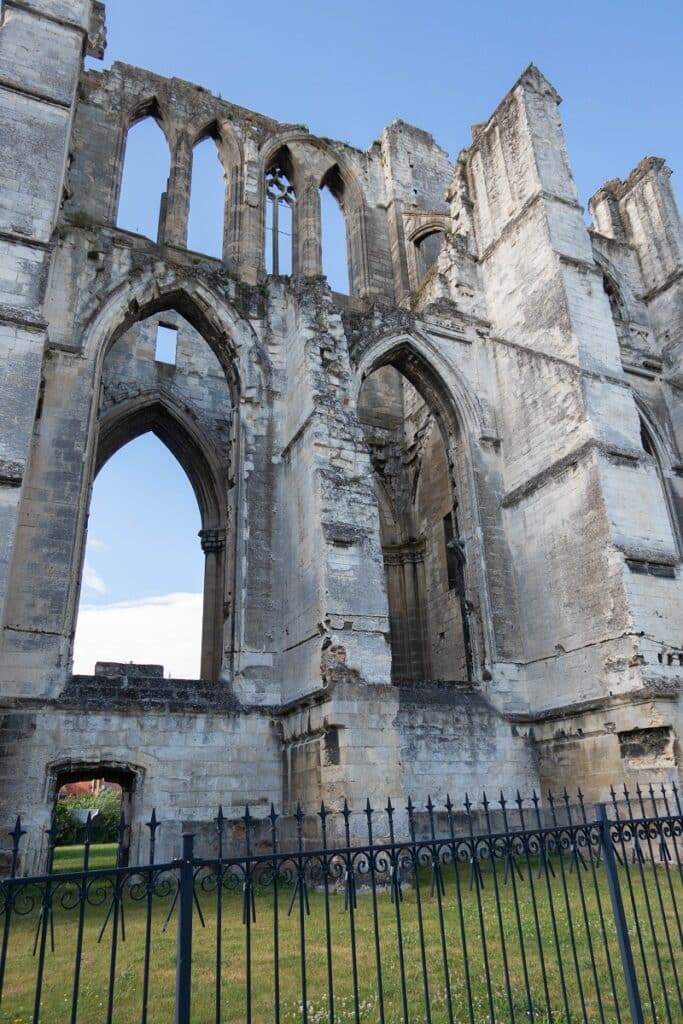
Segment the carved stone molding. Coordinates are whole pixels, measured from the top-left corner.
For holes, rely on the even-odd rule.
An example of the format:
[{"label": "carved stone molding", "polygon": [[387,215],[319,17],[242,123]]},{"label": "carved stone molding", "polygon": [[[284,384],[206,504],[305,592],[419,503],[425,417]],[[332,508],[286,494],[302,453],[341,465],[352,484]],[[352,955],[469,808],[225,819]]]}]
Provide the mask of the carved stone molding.
[{"label": "carved stone molding", "polygon": [[426,544],[424,539],[413,541],[409,541],[403,544],[397,545],[388,545],[383,547],[383,554],[385,565],[404,565],[410,563],[420,563],[424,561],[426,549]]},{"label": "carved stone molding", "polygon": [[201,529],[198,534],[202,549],[205,554],[221,552],[225,548],[226,536],[226,530],[223,528],[214,528],[210,529]]}]

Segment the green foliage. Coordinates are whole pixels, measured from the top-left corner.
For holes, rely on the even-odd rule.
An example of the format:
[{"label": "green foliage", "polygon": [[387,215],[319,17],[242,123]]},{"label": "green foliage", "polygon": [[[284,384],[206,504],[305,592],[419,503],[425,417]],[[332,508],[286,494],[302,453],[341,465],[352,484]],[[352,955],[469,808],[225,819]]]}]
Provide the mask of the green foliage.
[{"label": "green foliage", "polygon": [[63,846],[81,843],[83,839],[83,826],[73,820],[71,811],[75,809],[84,809],[99,812],[93,823],[93,843],[109,843],[117,841],[121,808],[119,791],[104,788],[98,796],[86,795],[66,798],[58,801],[56,807],[57,831],[56,846]]}]

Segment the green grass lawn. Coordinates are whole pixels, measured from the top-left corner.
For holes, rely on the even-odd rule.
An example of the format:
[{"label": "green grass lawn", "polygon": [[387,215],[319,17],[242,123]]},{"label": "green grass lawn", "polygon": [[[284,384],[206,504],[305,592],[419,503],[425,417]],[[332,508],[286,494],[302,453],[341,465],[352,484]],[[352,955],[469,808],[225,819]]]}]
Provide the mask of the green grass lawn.
[{"label": "green grass lawn", "polygon": [[[67,872],[80,871],[83,866],[84,851],[82,845],[57,847],[55,850],[54,867],[55,872]],[[89,869],[93,870],[116,866],[117,847],[116,843],[91,844],[89,855]]]},{"label": "green grass lawn", "polygon": [[[575,943],[572,947],[559,860],[549,883],[556,915],[554,929],[545,877],[521,862],[524,878],[515,877],[520,915],[516,915],[511,878],[503,885],[504,864],[498,864],[498,901],[490,864],[483,867],[483,891],[470,886],[469,865],[444,866],[443,927],[454,1022],[470,1022],[466,992],[469,983],[476,1023],[489,1021],[491,1000],[496,1022],[530,1021],[528,988],[536,1022],[548,1022],[548,1002],[557,1021],[565,1021],[563,984],[570,1010],[569,1021],[583,1021],[582,999],[588,1021],[613,1024],[617,1017],[592,871],[570,872],[565,860],[569,910],[573,919]],[[430,890],[430,872],[420,871],[421,903],[414,888],[406,887],[397,911],[385,889],[377,894],[376,909],[381,951],[381,978],[386,1024],[404,1020],[399,948],[403,953],[409,1020],[414,1024],[426,1022],[426,990],[433,1024],[449,1021],[439,903]],[[683,886],[678,869],[644,868],[655,929],[651,929],[637,867],[631,871],[656,1013],[666,1020],[663,991],[667,992],[672,1020],[683,1020],[664,924],[666,919],[679,978],[683,978],[680,933],[671,900],[671,890],[683,913]],[[85,922],[78,1021],[82,1024],[99,1024],[105,1020],[112,934],[111,921],[99,944],[98,935],[108,907],[109,891],[93,889],[90,899],[101,904],[89,907]],[[129,1024],[140,1020],[147,901],[124,900],[126,941],[118,945],[115,978],[114,1022]],[[245,1022],[247,930],[242,921],[242,889],[223,893],[221,996],[223,1021]],[[65,909],[55,901],[55,953],[47,951],[40,1021],[54,1024],[70,1019],[78,909]],[[29,915],[13,918],[4,998],[0,1010],[1,1024],[31,1024],[37,962],[31,952],[37,917],[35,907]],[[149,1024],[170,1024],[173,1018],[176,947],[176,915],[165,932],[163,928],[171,897],[153,900],[150,931],[151,953]],[[252,1021],[274,1021],[273,890],[265,887],[256,894],[256,920],[250,927]],[[217,922],[216,894],[196,887],[207,925],[202,929],[195,913],[193,969],[193,1024],[214,1024],[215,1014]],[[325,901],[322,893],[310,887],[310,915],[304,915],[305,965],[309,1022],[316,1024],[329,1021]],[[292,890],[284,886],[279,890],[279,981],[282,1024],[301,1020],[301,938],[298,896],[290,917],[286,914]],[[333,893],[329,899],[335,1019],[339,1024],[354,1021],[354,963],[349,910],[345,910],[343,893]],[[355,913],[355,959],[360,1021],[380,1021],[372,893],[359,891]],[[623,1021],[628,1021],[622,972],[603,868],[597,869],[597,889],[605,915],[605,929]],[[647,1020],[653,1020],[639,944],[623,870],[624,898]],[[79,848],[64,848],[55,862],[64,870],[79,860]],[[93,857],[106,867],[115,850],[93,848]],[[539,934],[545,959],[546,983],[544,987],[539,950]],[[482,950],[482,923],[489,964],[488,980]],[[461,887],[463,914],[458,913],[456,880]],[[664,919],[659,908],[656,880],[664,897]],[[658,941],[661,971],[655,958],[653,931]],[[426,951],[424,970],[421,955],[420,928]],[[63,884],[68,903],[74,887]],[[579,989],[575,960],[583,983]],[[396,941],[400,925],[403,946]]]}]

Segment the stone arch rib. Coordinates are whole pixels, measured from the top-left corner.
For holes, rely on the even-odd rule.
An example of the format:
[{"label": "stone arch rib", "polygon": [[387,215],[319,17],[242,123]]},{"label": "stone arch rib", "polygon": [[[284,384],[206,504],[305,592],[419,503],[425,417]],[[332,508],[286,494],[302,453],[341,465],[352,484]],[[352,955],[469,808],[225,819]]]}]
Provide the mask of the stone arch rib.
[{"label": "stone arch rib", "polygon": [[220,475],[218,460],[209,441],[189,418],[167,397],[155,392],[150,395],[142,395],[122,403],[107,411],[100,419],[94,471],[96,475],[108,460],[126,444],[147,432],[152,432],[161,440],[181,465],[193,489],[199,506],[203,529],[218,528],[225,525],[225,508],[221,498]]},{"label": "stone arch rib", "polygon": [[460,525],[467,541],[468,555],[464,581],[463,616],[469,616],[467,629],[471,661],[469,667],[474,680],[485,664],[494,660],[495,642],[491,604],[483,546],[478,487],[474,470],[471,442],[486,433],[484,411],[455,367],[446,360],[427,336],[410,334],[406,332],[374,340],[360,356],[357,363],[356,399],[363,381],[369,374],[383,366],[392,365],[415,387],[431,410],[443,438],[451,476],[452,493],[464,517]]},{"label": "stone arch rib", "polygon": [[486,432],[484,413],[459,371],[441,355],[429,339],[406,333],[396,335],[389,335],[375,341],[363,351],[357,362],[356,393],[360,390],[361,382],[371,373],[383,365],[392,365],[401,372],[422,395],[435,413],[440,428],[446,435],[446,445],[458,440],[465,434],[477,437]]}]

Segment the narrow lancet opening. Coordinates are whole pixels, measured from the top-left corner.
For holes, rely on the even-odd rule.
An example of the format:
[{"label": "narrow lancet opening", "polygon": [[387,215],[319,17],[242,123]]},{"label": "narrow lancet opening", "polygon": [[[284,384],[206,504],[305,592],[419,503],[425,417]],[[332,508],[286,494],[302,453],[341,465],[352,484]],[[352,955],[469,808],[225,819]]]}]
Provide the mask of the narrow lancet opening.
[{"label": "narrow lancet opening", "polygon": [[440,230],[436,230],[423,235],[414,242],[418,284],[423,279],[425,275],[434,265],[437,261],[445,238],[444,232]]},{"label": "narrow lancet opening", "polygon": [[267,273],[275,275],[291,275],[295,270],[293,256],[295,242],[294,233],[294,210],[296,202],[296,195],[292,179],[291,165],[287,150],[282,150],[267,172],[265,178],[266,218],[266,231],[265,264]]},{"label": "narrow lancet opening", "polygon": [[129,127],[126,139],[123,170],[116,223],[118,227],[157,240],[168,183],[170,159],[167,141],[155,115],[149,114]]},{"label": "narrow lancet opening", "polygon": [[206,137],[195,146],[193,153],[191,186],[188,229],[188,248],[218,258],[223,257],[226,190],[226,180],[217,145],[216,138]]},{"label": "narrow lancet opening", "polygon": [[320,192],[321,212],[321,236],[322,270],[332,290],[342,294],[349,294],[349,270],[347,228],[343,204],[343,183],[337,168],[333,168],[324,179]]}]

